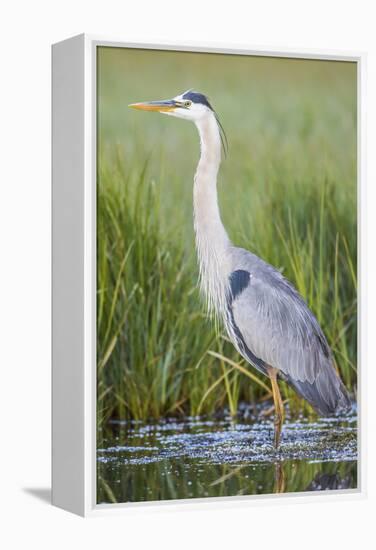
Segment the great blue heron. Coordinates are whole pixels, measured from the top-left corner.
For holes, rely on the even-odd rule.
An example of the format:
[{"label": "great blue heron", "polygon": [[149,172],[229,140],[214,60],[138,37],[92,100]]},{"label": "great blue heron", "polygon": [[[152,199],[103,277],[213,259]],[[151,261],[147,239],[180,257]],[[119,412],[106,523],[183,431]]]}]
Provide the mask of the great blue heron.
[{"label": "great blue heron", "polygon": [[238,352],[255,368],[270,378],[275,409],[274,432],[274,444],[277,449],[279,444],[284,415],[283,403],[277,381],[278,376],[284,380],[321,415],[330,415],[350,407],[349,395],[334,367],[331,351],[317,320],[293,285],[276,269],[249,251],[233,246],[221,221],[217,195],[217,176],[221,159],[221,145],[226,148],[227,142],[223,129],[206,95],[190,90],[169,100],[144,102],[129,105],[136,109],[159,112],[194,122],[199,132],[201,148],[201,153],[194,180],[194,225],[200,276],[200,285],[209,306],[222,319],[228,335]]}]

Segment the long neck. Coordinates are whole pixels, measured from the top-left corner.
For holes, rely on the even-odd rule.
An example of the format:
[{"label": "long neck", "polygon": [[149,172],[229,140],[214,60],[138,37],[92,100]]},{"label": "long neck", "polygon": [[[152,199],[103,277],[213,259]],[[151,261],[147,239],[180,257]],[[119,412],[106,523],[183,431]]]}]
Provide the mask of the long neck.
[{"label": "long neck", "polygon": [[218,203],[217,188],[217,176],[221,158],[221,141],[217,122],[214,115],[210,113],[200,121],[196,123],[200,136],[201,154],[194,180],[194,224],[197,250],[200,272],[200,286],[205,296],[209,310],[214,310],[219,314],[224,312],[226,301],[226,287],[230,269],[228,251],[231,244],[221,220]]}]

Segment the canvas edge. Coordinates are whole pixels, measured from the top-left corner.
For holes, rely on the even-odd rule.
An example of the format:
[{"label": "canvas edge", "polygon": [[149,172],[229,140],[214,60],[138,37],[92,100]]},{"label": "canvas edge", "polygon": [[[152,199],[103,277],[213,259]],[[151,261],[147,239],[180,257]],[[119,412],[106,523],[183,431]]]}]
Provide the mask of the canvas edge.
[{"label": "canvas edge", "polygon": [[84,194],[84,148],[85,144],[84,125],[85,86],[84,67],[84,37],[81,35],[52,46],[52,151],[52,331],[52,458],[52,504],[80,515],[85,514],[84,448],[86,439],[84,394],[85,380],[83,369],[84,359],[84,249],[84,222],[83,211],[85,199]]}]

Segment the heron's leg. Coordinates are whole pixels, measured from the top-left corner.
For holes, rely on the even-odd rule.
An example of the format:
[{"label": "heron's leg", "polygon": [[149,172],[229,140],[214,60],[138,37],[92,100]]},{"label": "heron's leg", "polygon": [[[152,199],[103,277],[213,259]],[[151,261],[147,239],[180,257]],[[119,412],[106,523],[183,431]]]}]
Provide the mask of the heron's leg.
[{"label": "heron's leg", "polygon": [[281,432],[284,418],[284,408],[277,380],[278,369],[272,367],[268,367],[267,371],[271,380],[273,398],[275,410],[274,429],[274,445],[276,449],[279,447],[280,439]]}]

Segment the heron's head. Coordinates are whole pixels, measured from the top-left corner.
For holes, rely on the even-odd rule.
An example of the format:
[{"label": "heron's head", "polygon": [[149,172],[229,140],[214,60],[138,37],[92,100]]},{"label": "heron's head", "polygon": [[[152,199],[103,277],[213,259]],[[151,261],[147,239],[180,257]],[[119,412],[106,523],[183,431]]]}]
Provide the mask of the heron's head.
[{"label": "heron's head", "polygon": [[184,119],[190,120],[194,122],[199,122],[202,118],[214,113],[214,111],[209,102],[207,97],[203,94],[192,90],[190,90],[171,99],[136,103],[129,105],[131,108],[147,111],[153,111]]},{"label": "heron's head", "polygon": [[217,115],[206,96],[200,92],[189,90],[171,99],[145,102],[130,104],[129,107],[146,111],[153,111],[188,120],[194,121],[199,128],[206,118],[214,117],[217,123],[225,156],[228,147],[226,135]]}]

